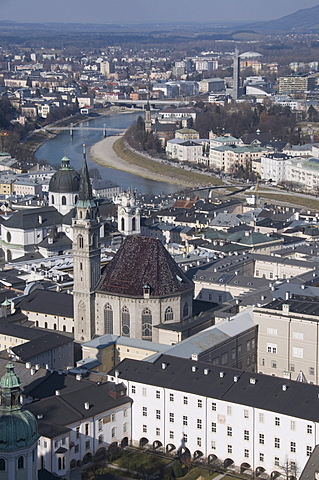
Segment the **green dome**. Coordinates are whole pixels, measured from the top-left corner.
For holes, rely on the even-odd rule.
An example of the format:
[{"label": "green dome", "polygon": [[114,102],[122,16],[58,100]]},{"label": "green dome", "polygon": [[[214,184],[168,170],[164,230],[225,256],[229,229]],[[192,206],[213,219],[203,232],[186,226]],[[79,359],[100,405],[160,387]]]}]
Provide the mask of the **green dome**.
[{"label": "green dome", "polygon": [[3,376],[0,381],[0,451],[13,451],[19,448],[32,446],[39,439],[37,421],[31,412],[27,411],[23,411],[20,401],[20,387],[21,383],[14,371],[14,364],[8,363],[6,367],[7,371]]},{"label": "green dome", "polygon": [[37,421],[31,412],[19,410],[17,411],[8,412],[0,414],[0,451],[13,451],[20,448],[32,446],[39,439]]}]

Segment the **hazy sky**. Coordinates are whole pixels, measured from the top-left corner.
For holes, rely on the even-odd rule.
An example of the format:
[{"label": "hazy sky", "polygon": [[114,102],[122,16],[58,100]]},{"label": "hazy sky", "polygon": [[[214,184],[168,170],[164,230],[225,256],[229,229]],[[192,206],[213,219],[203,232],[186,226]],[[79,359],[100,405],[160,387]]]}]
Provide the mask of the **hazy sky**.
[{"label": "hazy sky", "polygon": [[314,6],[319,4],[319,0],[194,0],[112,0],[0,0],[0,19],[22,22],[51,22],[94,23],[163,22],[209,21],[240,20],[248,21],[274,19],[294,12],[300,9]]}]

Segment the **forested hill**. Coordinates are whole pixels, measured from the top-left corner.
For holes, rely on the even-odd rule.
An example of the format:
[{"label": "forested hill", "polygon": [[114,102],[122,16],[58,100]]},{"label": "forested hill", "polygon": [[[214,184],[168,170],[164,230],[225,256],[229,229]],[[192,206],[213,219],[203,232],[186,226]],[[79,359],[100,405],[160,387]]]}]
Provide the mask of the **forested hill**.
[{"label": "forested hill", "polygon": [[308,32],[319,32],[319,5],[313,7],[299,10],[294,13],[280,18],[272,21],[262,22],[246,25],[246,27],[263,32],[266,31],[269,33],[288,31]]}]

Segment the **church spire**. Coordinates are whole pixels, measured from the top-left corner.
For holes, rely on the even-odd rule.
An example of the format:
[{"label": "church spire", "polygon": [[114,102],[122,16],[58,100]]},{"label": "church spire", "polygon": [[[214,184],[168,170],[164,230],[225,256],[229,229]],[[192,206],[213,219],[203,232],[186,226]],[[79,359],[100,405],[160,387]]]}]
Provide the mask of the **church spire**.
[{"label": "church spire", "polygon": [[90,180],[89,175],[86,158],[86,147],[84,143],[83,146],[83,163],[81,173],[79,190],[79,194],[78,198],[79,200],[84,202],[93,200],[92,189]]}]

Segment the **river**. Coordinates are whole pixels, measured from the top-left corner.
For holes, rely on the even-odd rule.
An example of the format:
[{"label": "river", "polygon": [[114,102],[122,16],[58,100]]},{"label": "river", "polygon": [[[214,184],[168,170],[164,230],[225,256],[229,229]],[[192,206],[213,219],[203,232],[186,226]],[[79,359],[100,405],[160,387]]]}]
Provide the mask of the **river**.
[{"label": "river", "polygon": [[[62,156],[66,155],[70,158],[72,166],[77,170],[81,169],[83,158],[82,154],[84,142],[88,151],[91,146],[102,139],[102,131],[74,130],[72,138],[68,130],[61,133],[41,146],[36,152],[35,157],[39,160],[43,160],[52,165],[60,164]],[[98,169],[102,178],[110,180],[118,185],[124,190],[128,188],[136,189],[140,193],[158,194],[163,193],[165,194],[177,192],[178,186],[162,182],[154,181],[121,171],[104,167],[93,162],[93,160],[87,154],[88,168],[94,168]],[[97,117],[81,124],[82,126],[101,127],[112,128],[127,129],[137,118],[142,112],[114,114],[105,116]]]}]

